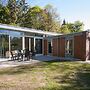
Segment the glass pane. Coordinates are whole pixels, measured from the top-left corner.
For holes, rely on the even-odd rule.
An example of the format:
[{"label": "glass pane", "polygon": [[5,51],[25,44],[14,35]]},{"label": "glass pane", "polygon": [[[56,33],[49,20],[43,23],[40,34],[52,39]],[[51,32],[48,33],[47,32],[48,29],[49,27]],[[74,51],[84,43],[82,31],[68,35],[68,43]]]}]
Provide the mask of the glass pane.
[{"label": "glass pane", "polygon": [[21,50],[22,48],[22,41],[21,37],[11,37],[11,48],[12,52],[14,50]]},{"label": "glass pane", "polygon": [[36,39],[35,44],[35,49],[37,54],[42,54],[42,39]]},{"label": "glass pane", "polygon": [[73,47],[73,41],[71,39],[69,42],[69,47],[72,51]]},{"label": "glass pane", "polygon": [[52,49],[51,42],[48,42],[48,53],[52,53]]},{"label": "glass pane", "polygon": [[66,56],[72,56],[73,54],[73,40],[69,39],[71,40],[66,40],[65,52]]},{"label": "glass pane", "polygon": [[6,56],[6,54],[9,50],[9,36],[8,35],[0,34],[0,57],[1,57],[5,58]]}]

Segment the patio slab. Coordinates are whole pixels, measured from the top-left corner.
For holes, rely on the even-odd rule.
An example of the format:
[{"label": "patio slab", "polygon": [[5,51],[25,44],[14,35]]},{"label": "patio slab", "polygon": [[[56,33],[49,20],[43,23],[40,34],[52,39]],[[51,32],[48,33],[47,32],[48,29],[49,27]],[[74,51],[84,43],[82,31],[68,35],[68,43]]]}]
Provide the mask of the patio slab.
[{"label": "patio slab", "polygon": [[71,61],[76,61],[80,59],[70,58],[63,58],[59,57],[49,56],[50,55],[46,56],[40,55],[41,56],[36,56],[32,59],[31,59],[28,61],[17,61],[19,60],[13,61],[7,61],[10,59],[0,59],[0,68],[9,67],[14,67],[22,65],[31,64],[44,61],[53,61],[51,60],[60,61],[66,61],[70,60]]},{"label": "patio slab", "polygon": [[45,61],[58,60],[62,61],[63,60],[67,60],[74,61],[72,60],[76,61],[81,59],[71,58],[62,57],[58,57],[47,55],[48,56],[40,55],[42,56],[37,56],[33,59],[36,59],[34,60]]}]

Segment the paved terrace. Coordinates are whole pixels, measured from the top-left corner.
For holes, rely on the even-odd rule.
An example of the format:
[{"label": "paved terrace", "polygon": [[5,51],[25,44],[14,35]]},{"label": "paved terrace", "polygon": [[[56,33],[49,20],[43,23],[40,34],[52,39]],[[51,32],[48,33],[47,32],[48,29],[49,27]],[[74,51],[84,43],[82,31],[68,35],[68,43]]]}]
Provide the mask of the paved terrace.
[{"label": "paved terrace", "polygon": [[76,61],[80,59],[70,58],[64,58],[51,56],[46,56],[40,55],[42,56],[35,56],[34,59],[30,59],[30,61],[21,61],[15,60],[17,61],[11,61],[7,59],[0,59],[0,68],[9,67],[13,67],[22,65],[31,64],[32,64],[44,61],[51,61],[53,60],[60,61],[58,60],[63,61],[69,61],[67,60],[72,61]]}]

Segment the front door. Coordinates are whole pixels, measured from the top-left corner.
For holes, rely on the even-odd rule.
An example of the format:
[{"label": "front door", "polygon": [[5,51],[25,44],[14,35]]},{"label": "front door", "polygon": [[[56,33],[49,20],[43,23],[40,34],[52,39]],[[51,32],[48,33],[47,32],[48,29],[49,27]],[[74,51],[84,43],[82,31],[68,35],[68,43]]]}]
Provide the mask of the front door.
[{"label": "front door", "polygon": [[65,47],[65,56],[68,57],[73,57],[74,51],[74,42],[72,38],[70,39],[66,39],[65,44],[66,42]]}]

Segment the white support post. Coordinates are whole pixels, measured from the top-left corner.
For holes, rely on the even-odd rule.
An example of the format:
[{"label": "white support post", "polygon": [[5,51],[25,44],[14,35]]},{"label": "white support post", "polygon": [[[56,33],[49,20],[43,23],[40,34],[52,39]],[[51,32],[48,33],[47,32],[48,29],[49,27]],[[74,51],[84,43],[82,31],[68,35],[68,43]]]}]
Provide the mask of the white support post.
[{"label": "white support post", "polygon": [[9,57],[10,59],[10,55],[12,54],[10,54],[11,50],[11,39],[10,38],[11,38],[9,34]]},{"label": "white support post", "polygon": [[[25,50],[25,37],[23,35],[22,40],[22,50]],[[23,55],[23,60],[24,62],[25,55]]]},{"label": "white support post", "polygon": [[35,42],[36,38],[34,36],[34,52],[35,50]]},{"label": "white support post", "polygon": [[29,38],[29,51],[31,51],[31,38]]},{"label": "white support post", "polygon": [[25,37],[23,35],[22,40],[22,50],[25,50]]}]

